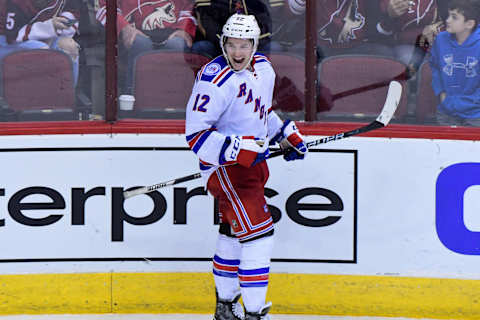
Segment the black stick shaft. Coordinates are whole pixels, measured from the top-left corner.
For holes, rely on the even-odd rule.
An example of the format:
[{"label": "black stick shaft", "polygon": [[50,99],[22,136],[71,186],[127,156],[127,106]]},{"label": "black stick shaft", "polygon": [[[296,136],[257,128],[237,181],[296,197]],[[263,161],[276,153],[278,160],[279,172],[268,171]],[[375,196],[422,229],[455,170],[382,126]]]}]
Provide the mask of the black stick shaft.
[{"label": "black stick shaft", "polygon": [[[308,148],[333,141],[335,141],[377,129],[386,126],[382,122],[374,121],[369,124],[359,128],[353,130],[322,138],[317,140],[311,141],[306,144],[307,148]],[[197,173],[171,180],[161,183],[124,192],[124,196],[127,198],[137,194],[148,193],[165,187],[197,179],[201,177],[201,173]],[[278,150],[273,152],[269,155],[268,159],[276,157],[282,155],[287,151],[283,150]],[[142,189],[146,191],[139,191]]]},{"label": "black stick shaft", "polygon": [[[338,134],[322,138],[317,140],[311,141],[306,144],[307,148],[308,148],[333,141],[335,141],[363,133],[380,128],[384,126],[381,122],[376,121],[364,126],[347,132],[339,133]],[[286,151],[282,150],[278,150],[273,152],[269,155],[268,159],[276,157],[283,155]]]}]

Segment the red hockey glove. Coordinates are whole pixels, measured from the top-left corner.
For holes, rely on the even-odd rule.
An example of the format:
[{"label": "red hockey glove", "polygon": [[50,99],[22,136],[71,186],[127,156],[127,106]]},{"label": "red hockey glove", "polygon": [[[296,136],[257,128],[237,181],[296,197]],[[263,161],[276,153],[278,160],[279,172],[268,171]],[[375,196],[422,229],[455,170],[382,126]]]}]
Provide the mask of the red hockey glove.
[{"label": "red hockey glove", "polygon": [[284,152],[284,159],[287,161],[303,159],[308,151],[304,140],[298,129],[293,121],[289,120],[285,120],[283,125],[278,133],[273,140],[279,143],[280,147]]}]

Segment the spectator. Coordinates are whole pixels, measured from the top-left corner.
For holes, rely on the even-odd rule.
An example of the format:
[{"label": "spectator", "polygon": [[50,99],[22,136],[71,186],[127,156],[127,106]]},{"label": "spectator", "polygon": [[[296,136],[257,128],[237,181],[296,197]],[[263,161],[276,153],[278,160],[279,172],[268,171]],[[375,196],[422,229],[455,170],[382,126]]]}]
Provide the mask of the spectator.
[{"label": "spectator", "polygon": [[370,50],[366,43],[368,38],[368,22],[367,17],[366,2],[361,0],[351,0],[337,1],[329,0],[322,3],[317,3],[317,23],[319,39],[319,44],[328,55],[337,54],[348,52],[363,53],[366,49],[369,54]]},{"label": "spectator", "polygon": [[5,29],[6,28],[7,16],[7,0],[0,0],[0,58],[4,57],[4,56],[13,51],[13,47],[8,45]]},{"label": "spectator", "polygon": [[[128,94],[133,94],[133,65],[136,57],[142,53],[155,49],[190,50],[195,33],[196,27],[196,21],[192,14],[193,5],[190,0],[169,0],[161,1],[139,0],[117,0],[118,11],[117,16],[117,30],[119,37],[119,41],[120,59],[125,60],[127,66],[124,92]],[[106,20],[106,0],[100,0],[100,7],[97,13],[97,20],[105,26]]]},{"label": "spectator", "polygon": [[10,16],[7,20],[7,0],[0,0],[0,59],[10,53],[16,51],[24,49],[33,49],[48,48],[48,46],[44,43],[39,42],[27,41],[22,42],[13,44],[8,44],[6,34],[7,21],[8,22],[8,26],[12,26],[13,21]]},{"label": "spectator", "polygon": [[372,36],[375,25],[378,15],[378,6],[376,1],[362,0],[347,0],[339,1],[327,0],[322,4],[317,6],[317,26],[319,23],[319,44],[324,52],[324,56],[343,54],[364,54],[387,55],[391,55],[391,50],[386,46],[373,41]]},{"label": "spectator", "polygon": [[434,43],[431,52],[430,64],[432,71],[432,89],[439,98],[436,115],[438,124],[445,125],[469,125],[480,126],[480,29],[477,24],[480,16],[480,3],[475,0],[452,0],[449,4],[449,13],[446,23],[446,31],[439,34]]},{"label": "spectator", "polygon": [[424,59],[426,52],[433,42],[434,38],[440,31],[443,26],[443,22],[439,13],[437,0],[420,1],[418,0],[380,0],[381,17],[376,26],[378,32],[385,37],[386,43],[392,46],[393,56],[398,60],[404,63],[409,67],[410,75],[414,74]]},{"label": "spectator", "polygon": [[7,4],[7,0],[0,0],[0,57],[2,57],[9,53],[10,50],[9,50],[5,32],[7,13],[6,14],[7,7],[6,9]]},{"label": "spectator", "polygon": [[272,51],[292,51],[304,55],[305,43],[304,41],[305,37],[305,4],[304,0],[280,0],[275,4],[276,10],[274,14],[272,14]]},{"label": "spectator", "polygon": [[[386,46],[370,42],[371,31],[377,19],[375,2],[364,0],[324,0],[316,3],[317,14],[316,12],[318,35],[318,51],[320,60],[328,56],[343,54],[368,54],[391,55],[391,51]],[[290,11],[284,19],[281,27],[276,26],[275,31],[274,39],[283,45],[283,49],[288,49],[288,43],[290,42],[291,48],[298,51],[303,52],[305,48],[305,22],[306,0],[285,0],[286,6]]]},{"label": "spectator", "polygon": [[214,58],[222,53],[219,42],[220,36],[223,26],[229,17],[235,13],[243,13],[249,15],[254,15],[260,27],[261,33],[258,51],[266,52],[270,51],[270,44],[272,28],[271,6],[269,2],[280,2],[276,0],[206,0],[195,0],[195,5],[194,9],[198,20],[198,36],[193,47],[193,51]]},{"label": "spectator", "polygon": [[[316,2],[316,16],[318,55],[318,62],[329,56],[344,54],[360,54],[391,55],[391,50],[383,45],[371,42],[370,37],[376,21],[378,5],[375,1],[361,0],[325,0]],[[283,50],[292,51],[304,56],[305,52],[305,26],[306,0],[284,0],[286,9],[284,19],[278,19],[282,23],[274,25],[274,30],[273,40],[281,44]],[[317,84],[317,111],[326,111],[332,107],[331,94],[328,89],[323,87],[320,78]],[[279,93],[288,88],[289,95],[285,95],[288,101],[292,101],[293,97],[297,96],[297,101],[303,101],[303,87],[301,93],[288,82],[281,78],[276,85]]]},{"label": "spectator", "polygon": [[74,66],[74,77],[76,82],[78,78],[78,66],[79,46],[73,38],[78,29],[78,25],[79,11],[78,2],[74,0],[7,0],[6,33],[7,42],[15,49],[19,48],[24,49],[49,48],[62,51],[69,55],[72,59]]}]

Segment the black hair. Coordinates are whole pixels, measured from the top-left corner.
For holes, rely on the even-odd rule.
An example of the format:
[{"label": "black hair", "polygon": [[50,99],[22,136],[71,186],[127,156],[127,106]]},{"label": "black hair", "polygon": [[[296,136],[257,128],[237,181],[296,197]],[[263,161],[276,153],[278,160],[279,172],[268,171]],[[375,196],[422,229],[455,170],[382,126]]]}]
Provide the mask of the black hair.
[{"label": "black hair", "polygon": [[448,10],[456,10],[464,16],[466,21],[470,20],[474,20],[475,24],[473,30],[477,28],[480,16],[480,0],[451,0],[448,6]]}]

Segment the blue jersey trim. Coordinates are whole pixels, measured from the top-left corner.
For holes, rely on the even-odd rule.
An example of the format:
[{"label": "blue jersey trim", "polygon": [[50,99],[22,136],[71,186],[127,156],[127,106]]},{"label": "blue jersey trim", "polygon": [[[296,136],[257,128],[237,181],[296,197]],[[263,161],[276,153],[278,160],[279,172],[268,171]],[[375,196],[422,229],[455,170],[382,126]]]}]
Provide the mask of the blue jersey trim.
[{"label": "blue jersey trim", "polygon": [[[203,69],[202,67],[202,73],[199,78],[203,81],[212,82],[225,68],[229,66],[228,65],[224,57],[222,56],[218,56],[218,57],[209,62]],[[208,74],[209,65],[210,66],[212,66],[216,64],[219,66],[219,70],[217,73],[213,74]]]},{"label": "blue jersey trim", "polygon": [[196,142],[193,148],[193,151],[196,153],[198,153],[199,149],[203,146],[203,144],[212,132],[213,131],[205,131],[202,135]]},{"label": "blue jersey trim", "polygon": [[217,85],[219,87],[221,87],[234,73],[233,71],[229,71],[222,79]]}]

